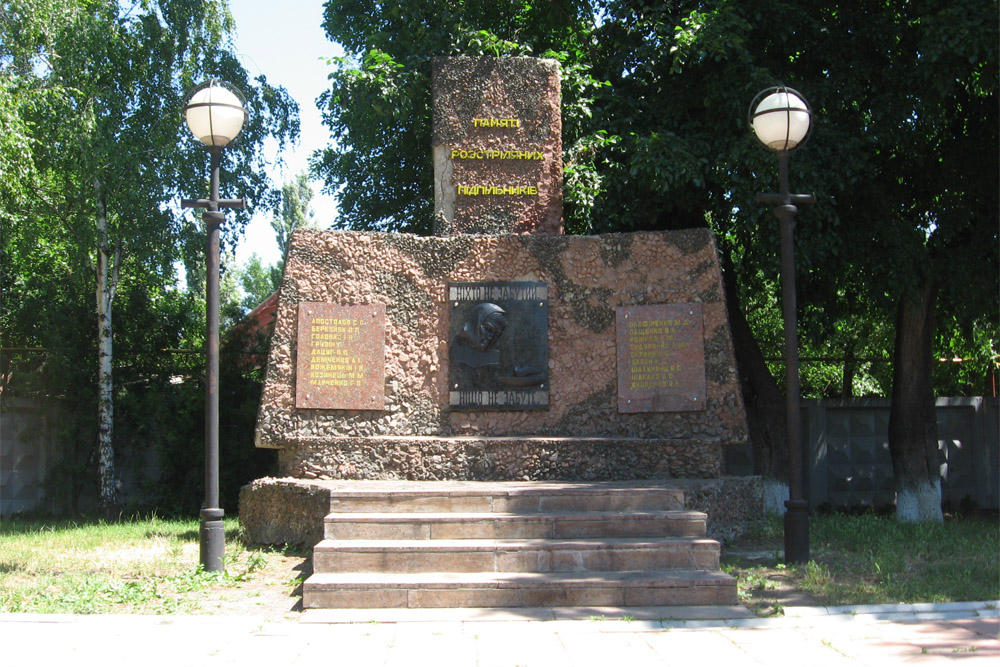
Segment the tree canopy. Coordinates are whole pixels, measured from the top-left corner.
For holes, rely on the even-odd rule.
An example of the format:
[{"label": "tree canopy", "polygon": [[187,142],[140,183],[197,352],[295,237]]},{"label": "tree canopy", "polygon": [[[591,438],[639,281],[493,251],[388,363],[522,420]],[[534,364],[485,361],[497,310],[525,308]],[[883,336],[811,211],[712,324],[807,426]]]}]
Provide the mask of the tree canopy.
[{"label": "tree canopy", "polygon": [[[0,284],[6,302],[0,316],[4,346],[29,352],[4,358],[4,390],[62,399],[72,417],[64,422],[79,434],[68,439],[74,448],[61,463],[81,480],[97,467],[101,472],[101,504],[115,504],[112,435],[114,389],[112,367],[119,386],[149,382],[150,374],[163,372],[163,350],[201,344],[200,303],[177,285],[176,265],[182,263],[195,270],[204,252],[200,222],[180,211],[179,198],[206,195],[208,154],[189,136],[182,117],[186,91],[203,79],[215,76],[232,82],[247,94],[250,117],[240,140],[225,152],[223,190],[244,194],[252,204],[266,205],[273,194],[267,181],[262,143],[269,136],[281,144],[297,135],[297,106],[282,89],[249,77],[232,51],[232,19],[223,0],[167,0],[147,2],[93,2],[89,0],[11,0],[0,5],[0,125],[5,131],[0,143],[0,214],[2,221]],[[226,235],[235,239],[248,216],[231,216]],[[125,362],[113,358],[112,342],[126,350]],[[83,434],[99,432],[98,452]]]},{"label": "tree canopy", "polygon": [[[816,354],[843,357],[846,376],[858,369],[852,359],[893,357],[894,379],[880,369],[867,382],[933,420],[931,354],[957,350],[979,356],[979,370],[996,363],[994,350],[982,341],[997,340],[998,251],[997,43],[996,2],[977,0],[959,6],[946,0],[834,2],[611,0],[533,3],[451,3],[330,0],[323,24],[330,38],[344,45],[348,56],[332,63],[331,88],[320,101],[336,143],[315,156],[313,168],[339,200],[344,227],[429,232],[432,193],[430,155],[430,58],[443,55],[532,55],[558,58],[564,74],[565,227],[572,234],[710,226],[720,239],[731,303],[741,304],[758,340],[742,348],[757,355],[773,334],[778,254],[778,227],[756,193],[775,189],[777,170],[772,156],[758,145],[746,126],[747,105],[762,88],[781,83],[802,91],[815,113],[813,137],[791,157],[792,189],[817,194],[816,205],[800,212],[796,234],[802,346]],[[922,473],[897,471],[897,477],[921,476],[934,484],[932,430],[923,424],[918,431],[893,436],[910,448],[894,458],[927,459]],[[930,327],[926,342],[913,348],[899,338],[921,322]],[[744,389],[749,404],[767,390],[763,380]],[[919,397],[901,389],[922,386]]]},{"label": "tree canopy", "polygon": [[[992,13],[996,3],[980,0],[960,9],[943,0],[915,2],[641,2],[465,3],[444,7],[425,2],[328,2],[324,25],[331,39],[344,45],[348,56],[334,63],[331,88],[321,101],[336,142],[316,156],[313,167],[339,199],[344,227],[428,232],[432,198],[430,156],[430,57],[453,54],[526,54],[555,56],[563,64],[567,230],[576,234],[711,225],[731,250],[743,297],[752,306],[777,278],[777,224],[754,196],[775,186],[774,159],[756,143],[745,125],[747,106],[759,89],[780,82],[800,89],[816,111],[814,137],[792,157],[792,188],[819,194],[817,205],[801,214],[797,236],[803,327],[819,353],[877,358],[891,353],[891,337],[877,321],[889,319],[901,294],[914,294],[928,272],[942,277],[942,313],[952,330],[983,331],[995,311],[997,182],[996,135],[997,27],[978,18]],[[884,376],[882,391],[892,391]]]},{"label": "tree canopy", "polygon": [[273,230],[282,260],[279,269],[279,275],[288,249],[292,234],[297,229],[315,227],[314,212],[310,205],[314,194],[307,173],[300,173],[291,181],[284,184],[281,189],[280,204],[276,209],[270,223]]}]

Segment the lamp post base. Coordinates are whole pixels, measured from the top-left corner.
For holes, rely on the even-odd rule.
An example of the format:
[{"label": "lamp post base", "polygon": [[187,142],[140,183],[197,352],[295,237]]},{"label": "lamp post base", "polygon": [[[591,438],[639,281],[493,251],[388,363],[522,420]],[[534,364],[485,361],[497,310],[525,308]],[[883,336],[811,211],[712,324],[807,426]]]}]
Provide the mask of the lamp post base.
[{"label": "lamp post base", "polygon": [[224,510],[220,508],[203,508],[200,513],[201,518],[200,539],[200,562],[203,567],[203,571],[224,571],[225,532],[223,519],[224,515]]},{"label": "lamp post base", "polygon": [[785,564],[800,564],[809,561],[809,509],[808,502],[804,500],[789,500],[784,503],[786,508],[784,519]]}]

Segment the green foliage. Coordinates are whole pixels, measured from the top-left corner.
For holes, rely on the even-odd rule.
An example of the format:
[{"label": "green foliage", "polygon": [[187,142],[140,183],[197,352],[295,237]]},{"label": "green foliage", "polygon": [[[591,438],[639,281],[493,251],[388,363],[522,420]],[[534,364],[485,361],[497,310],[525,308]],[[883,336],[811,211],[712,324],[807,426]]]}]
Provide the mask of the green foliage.
[{"label": "green foliage", "polygon": [[[793,189],[817,193],[817,205],[801,210],[796,232],[802,357],[871,359],[846,370],[844,361],[804,365],[806,395],[843,395],[845,370],[852,394],[891,393],[891,357],[896,304],[929,277],[942,282],[938,354],[976,359],[959,379],[939,381],[938,393],[981,391],[967,376],[986,376],[989,341],[998,339],[997,212],[997,25],[977,18],[995,13],[995,3],[979,0],[961,10],[944,0],[908,4],[869,2],[658,2],[528,3],[394,4],[368,0],[328,3],[324,25],[330,38],[344,45],[349,55],[338,61],[322,104],[337,143],[314,158],[313,167],[340,200],[343,227],[428,232],[431,227],[430,56],[542,54],[560,59],[563,71],[565,228],[572,234],[711,226],[738,276],[739,296],[763,348],[780,339],[778,229],[768,209],[754,201],[758,192],[775,189],[777,170],[773,157],[758,145],[745,124],[747,105],[759,90],[781,81],[800,89],[815,109],[815,136],[790,160]],[[777,25],[795,25],[795,31],[773,29]]]},{"label": "green foliage", "polygon": [[242,306],[249,311],[256,307],[280,287],[281,269],[280,265],[265,266],[257,255],[253,254],[245,266],[238,273],[241,288],[244,295]]},{"label": "green foliage", "polygon": [[[160,511],[172,514],[194,515],[201,506],[204,495],[205,392],[203,355],[198,354],[163,355],[153,373],[130,384],[128,391],[119,395],[118,450],[122,460],[123,476],[136,484],[128,510],[134,512]],[[236,513],[240,488],[254,479],[275,473],[276,459],[274,451],[255,449],[253,432],[263,379],[260,364],[266,353],[266,340],[260,335],[231,330],[221,343],[219,439],[220,453],[220,503],[227,513]]]},{"label": "green foliage", "polygon": [[[935,602],[994,599],[1000,590],[1000,582],[995,555],[1000,547],[1000,531],[994,518],[950,518],[943,523],[914,524],[901,522],[892,517],[865,514],[859,516],[831,515],[814,521],[810,531],[816,552],[836,554],[843,561],[833,560],[829,566],[829,576],[816,584],[831,604],[931,601]],[[857,577],[837,584],[838,575],[848,569],[854,570]]]},{"label": "green foliage", "polygon": [[[203,441],[182,418],[197,418],[202,400],[189,391],[202,371],[165,351],[182,348],[198,351],[204,334],[203,292],[196,279],[203,268],[204,238],[199,221],[181,211],[178,199],[207,195],[207,152],[190,137],[182,117],[186,91],[197,81],[213,76],[229,80],[246,93],[250,117],[240,138],[224,155],[222,191],[243,194],[252,204],[273,205],[262,146],[268,136],[282,146],[298,131],[297,106],[285,92],[261,78],[252,81],[232,53],[232,22],[225,0],[96,4],[88,1],[14,0],[0,8],[0,127],[6,131],[0,142],[0,276],[0,345],[25,351],[5,353],[0,361],[4,394],[35,397],[58,404],[60,455],[46,484],[56,510],[84,510],[93,497],[96,460],[98,381],[94,275],[99,275],[99,237],[96,221],[105,210],[109,234],[105,251],[117,279],[112,336],[115,352],[116,448],[125,470],[143,471],[156,451],[172,465],[189,465],[188,476],[197,477],[195,456]],[[224,242],[237,237],[249,214],[241,211],[227,221]],[[189,291],[180,290],[174,268],[179,261],[187,267]]]},{"label": "green foliage", "polygon": [[237,325],[252,311],[276,291],[280,286],[282,271],[281,263],[266,266],[257,254],[253,253],[244,265],[235,265],[235,260],[231,254],[223,258],[224,269],[220,282],[220,325],[223,331],[228,331]]},{"label": "green foliage", "polygon": [[[736,544],[723,548],[723,569],[738,578],[741,597],[757,612],[770,612],[778,606],[774,601],[782,599],[778,583],[785,589],[793,588],[813,596],[817,604],[844,605],[993,600],[1000,592],[1000,565],[996,558],[1000,543],[1000,529],[994,517],[950,516],[943,523],[905,524],[892,517],[866,513],[861,515],[821,514],[810,517],[810,561],[802,565],[786,565],[779,562],[783,537],[781,517],[773,516]],[[748,550],[772,553],[774,557],[745,561],[735,556]]]},{"label": "green foliage", "polygon": [[[314,212],[311,207],[313,193],[307,173],[301,173],[292,181],[284,184],[281,191],[281,198],[280,207],[276,209],[275,214],[271,221],[271,226],[274,230],[281,257],[282,267],[288,248],[292,234],[297,229],[315,227]],[[278,271],[280,281],[281,266]]]}]

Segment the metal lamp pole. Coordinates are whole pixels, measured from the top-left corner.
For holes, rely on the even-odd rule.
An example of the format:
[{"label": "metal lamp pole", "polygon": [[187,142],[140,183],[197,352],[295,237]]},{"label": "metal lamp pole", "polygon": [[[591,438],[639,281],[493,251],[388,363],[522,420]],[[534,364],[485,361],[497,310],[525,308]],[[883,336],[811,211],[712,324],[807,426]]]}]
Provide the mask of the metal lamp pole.
[{"label": "metal lamp pole", "polygon": [[220,506],[219,493],[219,307],[220,257],[220,228],[225,219],[224,208],[245,208],[243,199],[220,199],[219,185],[223,147],[238,135],[246,116],[242,97],[235,88],[217,81],[211,81],[196,89],[190,97],[186,110],[188,124],[195,136],[209,148],[211,166],[210,199],[182,200],[182,207],[205,209],[202,218],[206,226],[206,318],[205,494],[200,516],[200,561],[205,571],[222,571],[224,567],[225,538],[224,529],[224,511]]},{"label": "metal lamp pole", "polygon": [[784,531],[785,563],[803,563],[809,560],[809,504],[804,492],[803,461],[800,416],[800,387],[797,333],[797,309],[794,249],[794,230],[797,204],[811,204],[815,202],[814,194],[790,194],[788,174],[788,154],[804,141],[811,126],[811,111],[800,94],[790,88],[776,87],[761,92],[751,105],[750,122],[759,140],[776,153],[779,165],[779,193],[758,194],[757,201],[777,204],[773,213],[780,221],[782,306],[784,327],[786,374],[786,437],[788,453],[789,500],[785,502]]}]

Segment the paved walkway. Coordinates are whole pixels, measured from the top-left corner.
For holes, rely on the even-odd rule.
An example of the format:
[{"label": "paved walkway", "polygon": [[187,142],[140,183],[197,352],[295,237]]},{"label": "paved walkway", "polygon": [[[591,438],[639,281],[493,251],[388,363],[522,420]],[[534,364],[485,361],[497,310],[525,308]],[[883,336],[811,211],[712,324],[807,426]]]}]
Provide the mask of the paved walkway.
[{"label": "paved walkway", "polygon": [[824,608],[786,607],[784,618],[760,619],[749,617],[743,608],[703,608],[475,610],[308,611],[295,620],[254,617],[0,614],[0,665],[96,664],[157,666],[286,665],[331,664],[348,667],[369,665],[500,666],[528,665],[559,666],[675,665],[690,667],[770,665],[795,667],[920,665],[954,663],[1000,666],[1000,602]]}]

